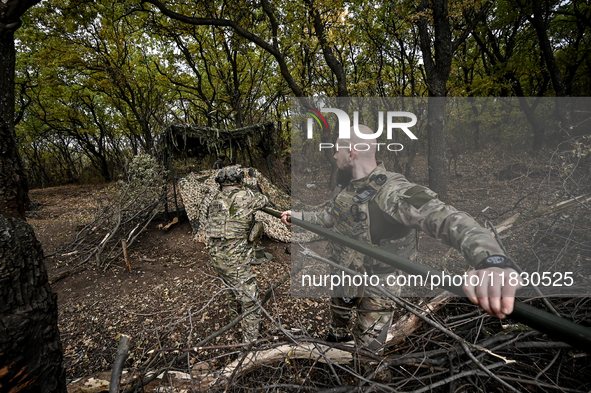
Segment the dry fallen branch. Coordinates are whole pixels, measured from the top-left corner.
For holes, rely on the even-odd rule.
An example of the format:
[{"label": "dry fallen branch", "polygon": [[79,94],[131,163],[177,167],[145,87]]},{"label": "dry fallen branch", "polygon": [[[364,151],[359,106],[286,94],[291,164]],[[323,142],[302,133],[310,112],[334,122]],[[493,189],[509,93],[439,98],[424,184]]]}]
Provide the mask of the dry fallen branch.
[{"label": "dry fallen branch", "polygon": [[538,210],[534,212],[524,215],[520,213],[515,214],[502,222],[498,227],[497,231],[499,234],[531,220],[555,213],[571,207],[578,206],[591,202],[591,197],[585,198],[585,194],[584,195],[557,203],[545,209]]},{"label": "dry fallen branch", "polygon": [[168,231],[171,227],[179,222],[177,217],[174,217],[172,221],[166,225],[158,229],[160,229],[164,231]]},{"label": "dry fallen branch", "polygon": [[[536,380],[519,378],[506,376],[502,376],[498,378],[506,381],[515,382],[525,385],[533,386],[542,388],[546,388],[555,389],[560,391],[576,393],[589,393],[583,390],[571,389],[559,386],[541,382]],[[482,377],[489,375],[482,372],[478,372],[474,374]]]},{"label": "dry fallen branch", "polygon": [[[386,340],[386,346],[390,346],[395,344],[409,336],[420,327],[421,319],[415,314],[410,313],[401,317],[390,326]],[[425,311],[432,313],[437,312],[442,307],[449,302],[451,298],[449,293],[442,293],[436,297],[430,302],[423,307]]]},{"label": "dry fallen branch", "polygon": [[127,241],[124,239],[123,238],[121,242],[124,256],[125,264],[126,271],[130,272],[131,270],[131,266],[128,249],[127,245]]},{"label": "dry fallen branch", "polygon": [[77,266],[77,267],[67,270],[50,279],[49,282],[52,285],[72,275],[76,274],[85,270],[87,266]]},{"label": "dry fallen branch", "polygon": [[121,375],[125,361],[127,358],[129,351],[130,337],[125,334],[121,335],[113,368],[110,383],[109,393],[119,393],[120,384],[121,380]]},{"label": "dry fallen branch", "polygon": [[[332,362],[336,364],[345,364],[351,362],[353,358],[353,354],[349,351],[345,351],[321,344],[301,343],[303,344],[284,345],[266,350],[258,351],[247,353],[239,360],[232,362],[221,370],[215,379],[210,383],[210,387],[221,383],[224,386],[233,379],[230,376],[237,374],[238,369],[240,374],[246,374],[264,365],[286,362],[295,359],[304,359],[309,360],[314,359],[323,363]],[[245,366],[241,367],[244,362]]]}]

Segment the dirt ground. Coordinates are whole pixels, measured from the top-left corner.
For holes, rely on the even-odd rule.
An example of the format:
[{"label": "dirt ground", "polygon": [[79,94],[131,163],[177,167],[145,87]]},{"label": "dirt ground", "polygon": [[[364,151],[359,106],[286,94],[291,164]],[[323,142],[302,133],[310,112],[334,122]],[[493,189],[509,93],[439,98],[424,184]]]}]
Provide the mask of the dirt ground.
[{"label": "dirt ground", "polygon": [[[146,359],[148,351],[160,346],[171,348],[191,347],[216,330],[230,322],[227,312],[223,283],[219,280],[208,262],[208,255],[204,245],[193,240],[192,229],[187,220],[165,232],[157,229],[158,222],[151,223],[136,243],[130,246],[131,272],[125,272],[123,259],[105,269],[89,265],[88,269],[61,280],[51,287],[58,293],[59,322],[69,380],[112,368],[119,335],[126,334],[132,337],[131,365],[138,365]],[[28,214],[28,222],[33,226],[46,255],[53,253],[73,240],[77,229],[88,220],[93,201],[101,186],[64,186],[30,191],[30,195],[37,208]],[[324,303],[289,298],[289,281],[274,291],[274,317],[280,320],[285,328],[304,329],[313,336],[320,337],[326,334],[324,322],[328,314]],[[261,246],[274,257],[272,261],[253,267],[258,277],[259,290],[263,293],[282,276],[290,272],[290,245],[263,237]],[[59,252],[46,260],[50,281],[62,272],[72,268],[68,263],[68,255]],[[233,344],[240,341],[240,328],[235,328],[229,333],[217,339],[216,345]],[[262,334],[277,334],[268,319],[263,321]]]},{"label": "dirt ground", "polygon": [[[230,321],[227,311],[223,284],[208,263],[208,255],[203,244],[194,242],[190,222],[184,221],[165,232],[157,229],[158,222],[151,223],[138,241],[130,246],[131,272],[125,271],[122,257],[103,270],[90,265],[87,269],[59,281],[53,285],[53,290],[58,293],[59,321],[68,380],[111,369],[115,357],[118,337],[123,333],[132,337],[132,346],[127,365],[132,368],[142,366],[150,356],[149,351],[159,348],[184,348],[191,347]],[[506,165],[508,158],[498,154],[493,161],[491,152],[483,152],[460,158],[449,177],[449,202],[466,211],[482,223],[489,217],[497,223],[517,212],[536,209],[541,200],[532,195],[532,190],[539,190],[541,180],[527,172],[504,178],[498,174]],[[59,251],[73,240],[78,230],[92,219],[94,201],[102,186],[82,186],[75,185],[32,190],[30,196],[36,207],[28,213],[28,219],[44,249],[50,281],[71,267],[68,255]],[[306,332],[310,337],[324,338],[329,317],[328,303],[320,299],[292,299],[288,281],[275,290],[267,309],[284,328]],[[291,246],[263,237],[262,246],[275,257],[271,262],[254,267],[262,294],[290,270]],[[422,235],[420,243],[419,263],[461,271],[466,268],[460,254]],[[505,246],[519,258],[536,238],[527,229],[521,232],[511,232],[504,237]],[[216,339],[215,345],[235,344],[241,336],[238,326]],[[417,160],[414,182],[428,184],[424,160]],[[277,329],[268,317],[263,317],[262,335],[277,334]],[[321,184],[316,197],[320,201],[329,191]],[[223,352],[214,349],[204,354],[210,359]],[[220,356],[218,364],[226,363],[227,359]],[[215,359],[209,366],[216,367]]]}]

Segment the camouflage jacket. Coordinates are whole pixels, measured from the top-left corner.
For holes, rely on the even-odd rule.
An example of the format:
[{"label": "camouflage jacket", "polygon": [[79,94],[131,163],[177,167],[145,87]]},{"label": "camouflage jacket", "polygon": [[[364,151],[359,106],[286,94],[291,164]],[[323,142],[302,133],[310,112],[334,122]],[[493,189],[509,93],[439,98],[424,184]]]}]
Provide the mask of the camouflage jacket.
[{"label": "camouflage jacket", "polygon": [[229,239],[235,239],[246,238],[251,227],[254,221],[254,215],[256,211],[267,205],[268,201],[267,197],[259,193],[255,193],[249,189],[236,187],[225,187],[222,191],[218,192],[209,207],[208,214],[208,226],[206,230],[206,235],[208,239],[218,238]]},{"label": "camouflage jacket", "polygon": [[[400,174],[388,172],[381,163],[366,177],[353,180],[345,188],[338,190],[335,198],[322,209],[310,212],[303,212],[303,220],[326,227],[331,227],[337,232],[360,241],[378,246],[405,258],[414,259],[417,249],[417,237],[416,230],[420,230],[446,244],[458,249],[469,262],[474,266],[490,255],[505,255],[488,230],[484,229],[470,216],[440,201],[432,190],[409,182]],[[334,259],[341,262],[345,266],[375,266],[374,273],[378,273],[392,269],[344,246],[331,241],[328,248]],[[376,192],[369,201],[358,201],[369,184]],[[376,181],[377,175],[383,175],[380,180]]]}]

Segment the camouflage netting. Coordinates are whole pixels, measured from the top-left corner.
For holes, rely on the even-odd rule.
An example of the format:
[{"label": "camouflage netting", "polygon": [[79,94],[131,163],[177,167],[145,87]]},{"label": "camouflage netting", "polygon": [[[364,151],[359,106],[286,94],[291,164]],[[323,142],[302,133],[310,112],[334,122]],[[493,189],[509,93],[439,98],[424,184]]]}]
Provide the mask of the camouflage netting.
[{"label": "camouflage netting", "polygon": [[[219,186],[215,181],[215,177],[220,170],[210,170],[197,173],[192,173],[178,181],[179,188],[188,217],[196,232],[195,241],[206,242],[205,231],[207,224],[207,211],[215,195],[219,190]],[[290,196],[277,188],[257,170],[252,168],[244,168],[245,176],[243,180],[243,185],[257,191],[261,192],[268,197],[271,208],[282,211],[291,209],[291,203]],[[264,227],[264,233],[270,238],[286,243],[292,241],[305,242],[311,240],[316,236],[310,232],[301,232],[297,229],[293,232],[277,218],[259,210],[255,215],[256,221],[262,222]]]}]

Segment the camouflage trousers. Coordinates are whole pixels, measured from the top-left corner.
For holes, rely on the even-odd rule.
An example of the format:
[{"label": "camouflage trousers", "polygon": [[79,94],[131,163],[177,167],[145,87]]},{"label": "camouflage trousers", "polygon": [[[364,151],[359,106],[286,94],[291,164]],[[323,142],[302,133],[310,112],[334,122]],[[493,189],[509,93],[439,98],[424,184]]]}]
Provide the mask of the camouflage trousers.
[{"label": "camouflage trousers", "polygon": [[[329,332],[336,338],[341,339],[352,333],[359,345],[372,349],[377,349],[384,344],[389,329],[396,311],[396,304],[390,299],[383,297],[372,297],[363,295],[363,288],[360,289],[359,297],[331,297],[330,307],[332,314],[331,322],[329,326]],[[395,286],[386,288],[395,295],[399,295],[400,291],[400,287]],[[355,325],[351,330],[350,326],[352,319],[355,319]]]},{"label": "camouflage trousers", "polygon": [[[233,239],[229,240],[211,239],[208,245],[212,264],[219,276],[230,289],[226,292],[229,305],[229,312],[232,319],[243,313],[258,308],[259,294],[255,275],[250,264],[253,257],[253,249],[246,239]],[[259,328],[262,312],[258,309],[244,317],[241,323],[244,342],[256,340],[259,336]]]}]

